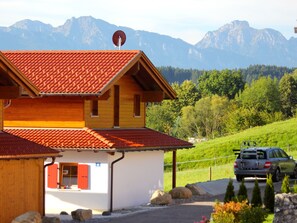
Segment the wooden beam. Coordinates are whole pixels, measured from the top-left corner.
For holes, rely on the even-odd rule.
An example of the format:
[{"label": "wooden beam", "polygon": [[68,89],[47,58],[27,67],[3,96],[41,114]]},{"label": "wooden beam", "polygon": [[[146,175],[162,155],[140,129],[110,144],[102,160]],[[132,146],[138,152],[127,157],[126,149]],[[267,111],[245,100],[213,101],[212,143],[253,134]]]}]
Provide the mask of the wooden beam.
[{"label": "wooden beam", "polygon": [[17,86],[0,86],[0,98],[3,99],[13,99],[17,98],[21,96],[21,87]]},{"label": "wooden beam", "polygon": [[164,93],[161,91],[144,91],[143,93],[142,102],[161,102],[164,98]]},{"label": "wooden beam", "polygon": [[3,101],[4,100],[0,99],[0,131],[4,130],[3,129],[3,108],[4,110],[3,105]]},{"label": "wooden beam", "polygon": [[172,189],[176,187],[176,151],[175,149],[172,153]]}]

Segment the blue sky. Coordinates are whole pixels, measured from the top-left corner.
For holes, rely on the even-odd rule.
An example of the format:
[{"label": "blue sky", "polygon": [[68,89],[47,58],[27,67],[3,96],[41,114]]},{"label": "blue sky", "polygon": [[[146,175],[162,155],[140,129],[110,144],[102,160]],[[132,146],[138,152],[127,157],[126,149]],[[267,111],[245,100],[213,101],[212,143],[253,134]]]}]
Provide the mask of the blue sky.
[{"label": "blue sky", "polygon": [[297,4],[296,0],[152,0],[148,1],[136,0],[0,0],[0,26],[9,26],[20,20],[25,19],[38,20],[42,22],[56,26],[62,25],[68,19],[73,17],[88,16],[92,16],[98,19],[102,19],[112,24],[119,26],[125,26],[133,29],[154,32],[171,36],[175,38],[180,38],[190,43],[194,44],[201,40],[208,31],[213,31],[225,24],[237,20],[243,20],[248,21],[251,26],[257,29],[270,28],[280,31],[286,38],[297,37],[293,29],[297,24]]}]

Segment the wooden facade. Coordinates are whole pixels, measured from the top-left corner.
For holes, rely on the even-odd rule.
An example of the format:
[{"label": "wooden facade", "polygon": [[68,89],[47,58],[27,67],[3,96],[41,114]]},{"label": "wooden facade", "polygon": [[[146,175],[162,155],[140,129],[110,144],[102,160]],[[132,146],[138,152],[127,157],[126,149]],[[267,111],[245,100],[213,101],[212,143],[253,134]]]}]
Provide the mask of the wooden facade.
[{"label": "wooden facade", "polygon": [[31,159],[9,160],[0,160],[0,189],[1,193],[0,206],[1,210],[0,215],[1,222],[10,222],[16,217],[30,210],[34,210],[40,212],[38,213],[43,213],[43,172],[44,158],[40,158],[38,159]]},{"label": "wooden facade", "polygon": [[[113,85],[111,87],[106,94],[98,98],[94,97],[90,98],[86,97],[68,97],[64,96],[60,97],[56,96],[39,98],[24,98],[11,100],[11,105],[4,110],[4,118],[5,116],[4,126],[9,127],[22,127],[45,128],[79,128],[86,127],[94,129],[99,128],[111,128],[115,127],[130,128],[141,128],[145,126],[145,102],[142,101],[143,95],[143,91],[135,81],[131,75],[125,75]],[[118,117],[119,121],[118,126],[115,125],[114,114],[116,109],[115,105],[115,90],[114,86],[118,86],[119,94]],[[135,101],[134,96],[136,95],[140,96],[139,115],[135,115]],[[92,100],[98,100],[98,115],[92,115]]]}]

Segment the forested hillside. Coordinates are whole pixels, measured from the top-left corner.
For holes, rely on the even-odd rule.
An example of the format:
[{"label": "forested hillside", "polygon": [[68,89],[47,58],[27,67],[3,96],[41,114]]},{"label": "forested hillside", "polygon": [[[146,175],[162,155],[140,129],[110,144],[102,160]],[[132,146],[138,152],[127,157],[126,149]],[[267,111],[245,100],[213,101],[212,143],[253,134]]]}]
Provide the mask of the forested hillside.
[{"label": "forested hillside", "polygon": [[[261,126],[278,121],[285,120],[296,116],[297,106],[297,70],[280,67],[272,67],[254,66],[247,70],[224,70],[220,71],[216,70],[201,72],[196,81],[190,80],[186,80],[180,83],[176,82],[172,84],[173,89],[177,92],[177,100],[166,100],[161,103],[157,103],[149,104],[147,108],[147,126],[157,130],[179,138],[186,139],[192,138],[196,140],[205,138],[211,139],[236,133],[255,126]],[[248,82],[246,77],[257,77]],[[170,68],[166,70],[173,72],[175,70]],[[183,72],[179,68],[177,72]],[[190,72],[186,73],[190,78]],[[197,75],[196,71],[191,73]],[[272,75],[267,75],[270,71]],[[250,72],[257,69],[258,71]]]},{"label": "forested hillside", "polygon": [[[251,84],[252,80],[258,79],[261,76],[269,76],[273,78],[275,77],[280,80],[282,76],[286,73],[291,73],[297,68],[280,67],[276,66],[258,65],[252,65],[247,68],[243,69],[235,69],[232,71],[239,71],[242,73],[244,81]],[[213,70],[207,70],[189,69],[185,69],[170,67],[159,67],[160,71],[170,84],[171,83],[175,83],[173,82],[181,83],[185,80],[192,80],[193,82],[197,82],[198,78],[205,72],[210,72]]]}]

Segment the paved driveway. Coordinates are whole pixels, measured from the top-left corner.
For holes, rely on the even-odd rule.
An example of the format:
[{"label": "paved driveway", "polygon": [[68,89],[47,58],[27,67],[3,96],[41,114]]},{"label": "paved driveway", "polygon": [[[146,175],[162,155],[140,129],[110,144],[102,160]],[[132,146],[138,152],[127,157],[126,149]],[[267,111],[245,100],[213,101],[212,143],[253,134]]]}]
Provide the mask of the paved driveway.
[{"label": "paved driveway", "polygon": [[[210,193],[210,196],[199,197],[195,197],[195,199],[179,204],[163,207],[149,207],[129,210],[117,212],[113,212],[111,216],[104,217],[102,216],[94,216],[94,218],[90,220],[86,221],[86,223],[98,223],[102,222],[119,223],[186,223],[190,223],[199,222],[202,216],[206,216],[209,218],[213,210],[214,203],[218,200],[223,201],[225,193],[229,179],[225,179],[221,180],[202,183],[198,183],[198,185],[206,190],[206,192]],[[252,190],[254,186],[254,179],[250,178],[245,180],[245,184],[247,188],[250,201],[252,194]],[[266,179],[259,179],[259,185],[261,189],[262,198],[264,194],[264,190],[266,183]],[[61,223],[73,223],[76,221],[69,220],[70,218],[65,217],[64,221],[61,217]],[[275,191],[280,191],[281,182],[277,182],[279,183],[274,183]],[[238,184],[234,179],[233,183],[236,193],[239,187],[239,182]]]}]

